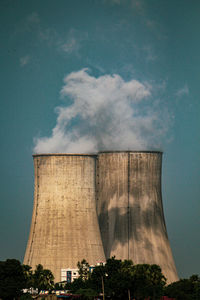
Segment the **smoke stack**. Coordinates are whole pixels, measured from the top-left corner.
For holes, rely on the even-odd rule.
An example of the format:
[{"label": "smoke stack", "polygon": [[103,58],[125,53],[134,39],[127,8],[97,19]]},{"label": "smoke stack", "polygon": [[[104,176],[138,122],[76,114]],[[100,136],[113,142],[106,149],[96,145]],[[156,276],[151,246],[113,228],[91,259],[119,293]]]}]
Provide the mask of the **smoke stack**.
[{"label": "smoke stack", "polygon": [[51,270],[55,277],[55,282],[60,281],[60,277],[61,269],[70,268],[77,269],[77,262],[85,258],[90,264],[94,265],[100,261],[105,261],[104,253],[101,240],[96,210],[95,197],[95,173],[96,155],[72,154],[43,154],[41,155],[33,155],[34,160],[35,178],[34,205],[30,233],[24,260],[24,264],[28,264],[34,268],[37,264],[41,264],[46,268]]},{"label": "smoke stack", "polygon": [[98,154],[97,175],[97,210],[101,234],[106,258],[111,257],[115,255],[117,259],[131,259],[136,264],[158,264],[161,268],[169,283],[178,280],[177,274],[169,242],[164,218],[161,189],[161,178],[162,152],[157,152],[137,151],[117,152],[102,152]]}]

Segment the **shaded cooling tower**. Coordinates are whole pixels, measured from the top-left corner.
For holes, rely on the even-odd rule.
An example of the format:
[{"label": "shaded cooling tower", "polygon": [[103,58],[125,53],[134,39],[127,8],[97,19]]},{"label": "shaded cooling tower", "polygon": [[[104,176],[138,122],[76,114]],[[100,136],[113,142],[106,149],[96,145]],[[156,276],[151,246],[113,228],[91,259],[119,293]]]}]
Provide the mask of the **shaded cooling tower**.
[{"label": "shaded cooling tower", "polygon": [[98,156],[97,173],[97,210],[102,239],[106,258],[114,256],[119,259],[131,259],[136,264],[142,264],[144,263],[161,265],[162,271],[169,283],[178,280],[176,269],[169,243],[166,229],[163,211],[161,189],[161,176],[162,156],[162,152],[134,152],[129,151],[125,152],[100,152]]},{"label": "shaded cooling tower", "polygon": [[30,234],[24,259],[24,264],[28,264],[34,268],[37,264],[41,264],[46,268],[51,270],[55,277],[55,282],[60,281],[60,275],[61,269],[69,268],[76,269],[77,262],[85,258],[90,264],[94,265],[100,261],[105,261],[104,253],[101,240],[96,211],[95,196],[95,174],[96,156],[89,155],[69,154],[43,154],[41,155],[33,155],[34,159],[35,179],[34,204]]}]

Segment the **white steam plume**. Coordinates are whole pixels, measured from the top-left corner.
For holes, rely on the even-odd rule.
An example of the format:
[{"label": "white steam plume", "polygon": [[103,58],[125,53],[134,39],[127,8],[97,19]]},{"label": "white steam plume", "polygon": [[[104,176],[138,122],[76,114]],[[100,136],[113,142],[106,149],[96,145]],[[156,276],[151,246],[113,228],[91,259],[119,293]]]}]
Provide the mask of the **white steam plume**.
[{"label": "white steam plume", "polygon": [[[154,104],[151,100],[151,86],[140,82],[136,80],[131,80],[126,82],[118,75],[105,75],[97,78],[92,76],[88,73],[88,69],[83,69],[77,72],[73,72],[64,78],[64,85],[61,90],[61,94],[63,98],[68,98],[68,102],[66,106],[57,108],[57,123],[50,137],[44,137],[35,139],[34,153],[89,153],[101,150],[145,150],[154,149],[158,146],[158,142],[160,138],[167,129],[159,112],[155,110]],[[71,100],[69,105],[69,97]]]}]

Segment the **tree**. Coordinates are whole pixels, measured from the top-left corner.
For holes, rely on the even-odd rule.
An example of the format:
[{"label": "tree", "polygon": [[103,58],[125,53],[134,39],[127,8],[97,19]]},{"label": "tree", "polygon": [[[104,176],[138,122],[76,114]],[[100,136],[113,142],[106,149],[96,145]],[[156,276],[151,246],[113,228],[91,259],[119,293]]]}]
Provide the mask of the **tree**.
[{"label": "tree", "polygon": [[22,289],[25,288],[26,282],[26,281],[23,269],[21,264],[18,260],[14,259],[8,259],[5,261],[1,261],[0,264],[0,298],[4,300],[10,300],[19,297],[22,293]]},{"label": "tree", "polygon": [[200,299],[200,277],[196,274],[194,275],[192,275],[189,279],[192,285],[193,293],[193,297],[195,300]]},{"label": "tree", "polygon": [[132,261],[128,261],[128,260],[123,262],[112,257],[113,258],[108,259],[105,265],[96,266],[93,271],[89,279],[91,288],[103,294],[110,299],[127,299],[130,294],[131,282],[131,277],[133,265]]},{"label": "tree", "polygon": [[166,279],[162,273],[161,268],[157,265],[141,264],[139,264],[134,266],[133,282],[134,294],[135,298],[138,299],[142,299],[146,298],[150,296],[153,299],[160,299],[163,293],[163,289],[166,283]]},{"label": "tree", "polygon": [[115,259],[115,257],[111,257],[113,258],[108,259],[105,266],[107,276],[105,280],[106,284],[105,285],[106,295],[108,295],[113,299],[127,299],[131,292],[132,283],[133,267],[133,263],[131,260],[127,260],[123,261]]},{"label": "tree", "polygon": [[33,274],[33,286],[34,288],[38,288],[38,291],[45,290],[49,290],[53,289],[54,285],[54,277],[51,271],[47,269],[44,269],[42,265],[40,264],[38,265],[37,265],[35,270]]},{"label": "tree", "polygon": [[138,300],[150,297],[153,300],[161,299],[163,288],[167,282],[161,271],[161,268],[157,265],[150,265],[146,264],[134,265],[131,260],[120,260],[113,258],[108,259],[105,265],[95,266],[91,274],[88,273],[89,268],[89,264],[84,260],[78,263],[80,277],[72,282],[68,288],[73,292],[84,294],[84,299],[91,299],[88,297],[92,297],[94,291],[106,298],[113,300],[117,300],[132,299],[133,297]]},{"label": "tree", "polygon": [[73,293],[77,293],[78,290],[82,289],[86,289],[88,286],[87,281],[85,281],[81,278],[80,277],[75,279],[74,280],[74,281],[70,283],[68,283],[65,285],[65,289],[69,290]]},{"label": "tree", "polygon": [[193,275],[188,279],[180,279],[180,280],[169,285],[165,288],[165,295],[176,298],[178,300],[195,300],[200,299],[200,277],[197,275]]},{"label": "tree", "polygon": [[32,294],[27,293],[22,295],[21,295],[19,299],[22,300],[33,300],[32,296],[30,295]]},{"label": "tree", "polygon": [[98,293],[94,290],[90,288],[86,288],[88,289],[79,289],[76,293],[82,296],[81,300],[82,299],[86,300],[90,300],[94,299],[94,297],[98,296]]},{"label": "tree", "polygon": [[31,267],[28,265],[22,265],[22,267],[25,279],[25,288],[27,288],[27,289],[33,286],[33,274],[32,267]]},{"label": "tree", "polygon": [[88,286],[99,293],[105,293],[105,280],[107,273],[106,275],[106,270],[105,266],[101,265],[100,266],[96,266],[93,270],[88,281]]},{"label": "tree", "polygon": [[89,273],[89,267],[90,267],[88,262],[84,259],[80,262],[78,261],[77,265],[78,269],[78,272],[81,279],[84,280],[88,279]]},{"label": "tree", "polygon": [[57,290],[65,290],[66,288],[62,285],[64,284],[56,283],[55,282],[54,289]]}]

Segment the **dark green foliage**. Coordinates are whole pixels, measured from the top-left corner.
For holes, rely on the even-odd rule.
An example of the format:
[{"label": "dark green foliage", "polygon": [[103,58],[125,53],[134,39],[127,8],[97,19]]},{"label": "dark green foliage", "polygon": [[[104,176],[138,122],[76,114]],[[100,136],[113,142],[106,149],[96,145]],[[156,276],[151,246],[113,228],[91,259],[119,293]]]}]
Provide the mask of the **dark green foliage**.
[{"label": "dark green foliage", "polygon": [[10,300],[14,298],[16,298],[22,294],[22,290],[25,286],[26,284],[26,280],[21,263],[18,260],[14,259],[8,259],[5,261],[1,261],[0,264],[0,298],[4,300]]},{"label": "dark green foliage", "polygon": [[73,293],[78,293],[76,292],[80,289],[86,289],[88,286],[88,282],[84,281],[83,279],[79,277],[80,278],[75,279],[72,283],[68,283],[65,285],[65,289],[68,290],[69,290]]},{"label": "dark green foliage", "polygon": [[[112,257],[104,264],[94,267],[93,272],[89,273],[89,265],[86,260],[82,260],[78,265],[80,277],[71,283],[66,284],[65,289],[69,290],[74,294],[79,294],[83,300],[87,300],[93,299],[100,294],[105,295],[105,299],[116,300],[132,299],[141,300],[145,299],[154,300],[158,300],[163,295],[180,300],[200,300],[200,277],[197,275],[193,275],[188,279],[182,279],[165,287],[166,280],[161,271],[161,268],[157,265],[151,265],[145,264],[133,265],[132,260],[118,260]],[[47,290],[51,291],[54,287],[53,276],[52,271],[44,269],[42,265],[38,265],[34,272],[29,265],[22,265],[18,260],[12,259],[0,262],[0,298],[3,300],[11,300],[15,299],[26,300],[31,299],[31,295],[22,293],[22,289],[33,287],[39,290]],[[55,289],[62,289],[62,285],[56,284]]]},{"label": "dark green foliage", "polygon": [[94,290],[90,288],[86,289],[79,289],[77,292],[77,294],[82,296],[81,299],[85,300],[89,299],[87,300],[93,300],[94,298],[94,297],[98,296],[98,293]]},{"label": "dark green foliage", "polygon": [[22,265],[23,272],[25,277],[25,286],[27,289],[33,286],[33,275],[32,268],[28,265]]},{"label": "dark green foliage", "polygon": [[84,280],[88,279],[89,273],[89,264],[84,258],[82,261],[77,263],[77,266],[79,270],[79,274],[80,278]]},{"label": "dark green foliage", "polygon": [[107,260],[105,267],[106,276],[104,277],[105,287],[105,295],[109,295],[112,299],[126,299],[128,294],[132,286],[133,265],[132,261],[125,260],[124,262],[123,262],[112,257],[112,258]]},{"label": "dark green foliage", "polygon": [[39,291],[43,289],[46,290],[52,290],[54,286],[53,278],[54,279],[52,272],[49,270],[43,269],[43,265],[38,265],[33,273],[31,266],[26,265],[22,265],[18,260],[12,259],[8,259],[5,261],[0,261],[0,298],[3,300],[9,300],[20,297],[20,299],[31,299],[29,294],[23,294],[23,289],[28,289],[31,287],[38,288]]},{"label": "dark green foliage", "polygon": [[188,279],[182,279],[169,285],[165,288],[165,295],[176,298],[176,300],[199,300],[200,298],[200,277],[197,275],[193,275]]},{"label": "dark green foliage", "polygon": [[27,294],[24,294],[20,296],[20,300],[32,300],[33,299],[31,295],[29,293],[25,293]]},{"label": "dark green foliage", "polygon": [[163,289],[166,283],[166,280],[161,271],[161,269],[158,265],[138,264],[133,267],[133,289],[134,295],[136,299],[143,299],[150,296],[152,300],[153,299],[160,299],[160,298],[163,294]]},{"label": "dark green foliage", "polygon": [[90,275],[90,277],[88,281],[89,286],[93,289],[100,293],[102,292],[102,281],[104,285],[106,275],[106,271],[105,266],[101,265],[103,266],[96,266],[93,271]]},{"label": "dark green foliage", "polygon": [[54,277],[51,271],[47,269],[43,269],[43,266],[40,264],[36,266],[36,269],[32,276],[32,280],[33,286],[34,288],[38,288],[39,292],[41,290],[52,290],[54,287]]},{"label": "dark green foliage", "polygon": [[[91,289],[99,294],[105,294],[106,298],[119,300],[128,299],[129,296],[138,300],[149,296],[153,299],[158,299],[162,296],[163,288],[166,282],[166,280],[161,271],[160,267],[156,265],[146,265],[148,264],[134,266],[132,261],[128,260],[123,261],[115,259],[115,257],[110,258],[112,259],[108,259],[105,265],[96,266],[91,274],[87,274],[87,279],[78,278],[80,279],[74,281],[71,285],[71,290],[77,293],[81,290],[82,295],[87,290]],[[85,299],[89,299],[86,292],[84,295]]]},{"label": "dark green foliage", "polygon": [[56,290],[65,290],[66,289],[64,285],[63,287],[63,284],[55,283],[54,288]]}]

